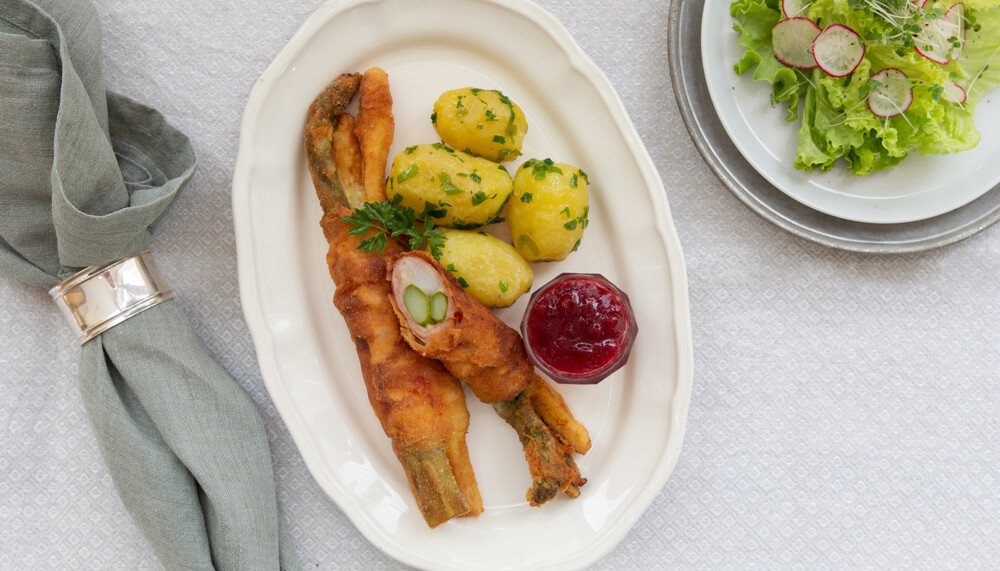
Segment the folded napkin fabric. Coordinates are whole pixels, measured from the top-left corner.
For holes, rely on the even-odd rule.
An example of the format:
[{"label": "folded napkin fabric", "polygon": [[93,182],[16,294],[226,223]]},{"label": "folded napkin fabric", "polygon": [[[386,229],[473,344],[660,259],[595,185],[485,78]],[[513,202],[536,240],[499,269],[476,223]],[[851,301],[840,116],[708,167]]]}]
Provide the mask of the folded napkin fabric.
[{"label": "folded napkin fabric", "polygon": [[[50,288],[84,266],[101,265],[137,254],[149,246],[153,230],[195,168],[195,155],[187,137],[169,125],[157,111],[104,89],[98,16],[88,0],[0,0],[0,187],[0,271],[28,283]],[[167,569],[292,569],[297,567],[278,509],[269,449],[262,418],[246,392],[208,355],[177,304],[171,299],[145,310],[82,345],[80,359],[80,390],[100,449],[123,503]]]}]

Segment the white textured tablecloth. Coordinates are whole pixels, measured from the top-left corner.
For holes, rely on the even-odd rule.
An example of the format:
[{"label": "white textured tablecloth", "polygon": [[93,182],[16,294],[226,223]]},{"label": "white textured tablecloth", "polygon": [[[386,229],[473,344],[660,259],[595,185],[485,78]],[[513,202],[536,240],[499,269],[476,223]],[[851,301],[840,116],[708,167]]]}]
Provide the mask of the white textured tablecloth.
[{"label": "white textured tablecloth", "polygon": [[[669,3],[645,0],[617,4],[579,0],[540,0],[567,28],[618,91],[662,177],[688,265],[695,374],[684,448],[668,484],[621,543],[593,567],[600,569],[714,568],[996,568],[1000,557],[1000,224],[953,246],[917,255],[880,257],[829,250],[786,234],[749,211],[714,178],[691,142],[675,102],[666,58]],[[242,111],[255,80],[320,1],[96,0],[104,29],[105,73],[110,88],[150,104],[191,137],[201,164],[161,226],[152,248],[163,272],[211,354],[251,393],[268,425],[280,501],[304,569],[404,568],[365,540],[313,481],[264,388],[240,306],[230,199]],[[161,566],[118,500],[94,440],[77,389],[77,346],[46,292],[0,276],[0,569],[149,569]]]}]

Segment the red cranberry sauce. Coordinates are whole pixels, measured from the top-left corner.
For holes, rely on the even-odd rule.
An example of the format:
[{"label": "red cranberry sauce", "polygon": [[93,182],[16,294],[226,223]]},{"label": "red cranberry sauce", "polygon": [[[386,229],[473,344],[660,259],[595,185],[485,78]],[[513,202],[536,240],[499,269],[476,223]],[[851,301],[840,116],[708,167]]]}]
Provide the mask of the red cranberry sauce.
[{"label": "red cranberry sauce", "polygon": [[621,296],[607,285],[586,277],[578,277],[557,283],[539,295],[530,311],[527,326],[527,336],[536,356],[554,369],[572,375],[584,375],[602,368],[612,362],[624,350],[627,343],[628,311]]}]

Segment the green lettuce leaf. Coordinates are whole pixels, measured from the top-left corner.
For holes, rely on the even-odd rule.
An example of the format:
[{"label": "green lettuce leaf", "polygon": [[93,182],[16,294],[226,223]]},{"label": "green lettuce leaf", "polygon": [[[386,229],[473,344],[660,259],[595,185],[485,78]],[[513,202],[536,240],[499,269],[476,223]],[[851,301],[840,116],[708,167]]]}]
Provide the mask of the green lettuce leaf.
[{"label": "green lettuce leaf", "polygon": [[773,55],[771,28],[783,18],[778,0],[737,0],[731,4],[731,15],[740,22],[734,26],[734,30],[740,32],[739,44],[746,49],[741,59],[733,68],[739,76],[753,68],[753,79],[767,81],[772,84],[771,104],[787,102],[788,108],[787,121],[794,121],[797,117],[798,102],[806,86],[800,79],[800,74],[793,69],[783,65]]},{"label": "green lettuce leaf", "polygon": [[[985,93],[1000,84],[1000,2],[985,0],[971,0],[966,3],[968,7],[973,9],[977,24],[981,26],[979,31],[968,31],[962,55],[957,64],[960,77],[953,79],[967,90],[967,106],[973,106],[980,101]],[[993,8],[981,6],[982,4],[990,4]]]}]

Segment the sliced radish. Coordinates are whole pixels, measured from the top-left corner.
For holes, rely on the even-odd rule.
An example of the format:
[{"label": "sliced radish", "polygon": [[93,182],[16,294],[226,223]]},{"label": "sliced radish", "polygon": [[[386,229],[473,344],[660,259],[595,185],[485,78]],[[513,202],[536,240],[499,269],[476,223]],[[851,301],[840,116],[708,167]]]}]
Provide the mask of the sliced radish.
[{"label": "sliced radish", "polygon": [[865,47],[860,36],[849,27],[839,24],[832,24],[823,30],[814,40],[812,46],[812,52],[816,63],[824,72],[833,77],[843,77],[854,71],[863,59],[865,52]]},{"label": "sliced radish", "polygon": [[814,40],[820,33],[820,28],[808,18],[794,17],[778,22],[772,29],[772,45],[775,57],[782,64],[802,69],[808,69],[815,68],[817,64],[810,50]]},{"label": "sliced radish", "polygon": [[915,44],[914,48],[920,55],[933,62],[944,65],[961,55],[961,47],[954,47],[951,38],[958,38],[964,45],[964,4],[957,3],[950,7],[943,17],[930,19],[926,18],[919,20],[920,32],[913,36]]},{"label": "sliced radish", "polygon": [[965,18],[965,5],[960,2],[951,6],[945,13],[945,18],[958,32],[955,37],[959,39],[959,46],[953,46],[949,52],[949,58],[953,61],[957,61],[961,56],[965,44],[966,32],[964,24]]},{"label": "sliced radish", "polygon": [[802,16],[806,11],[808,4],[807,0],[782,0],[781,5],[782,11],[785,18],[792,18]]},{"label": "sliced radish", "polygon": [[954,82],[946,82],[943,87],[944,88],[942,98],[947,102],[955,104],[960,104],[965,103],[967,96],[966,90],[958,84]]},{"label": "sliced radish", "polygon": [[913,100],[912,88],[909,86],[908,77],[905,73],[895,68],[886,68],[871,76],[870,81],[877,82],[876,86],[872,89],[867,98],[868,107],[874,115],[881,117],[893,117],[901,114],[908,109]]}]

